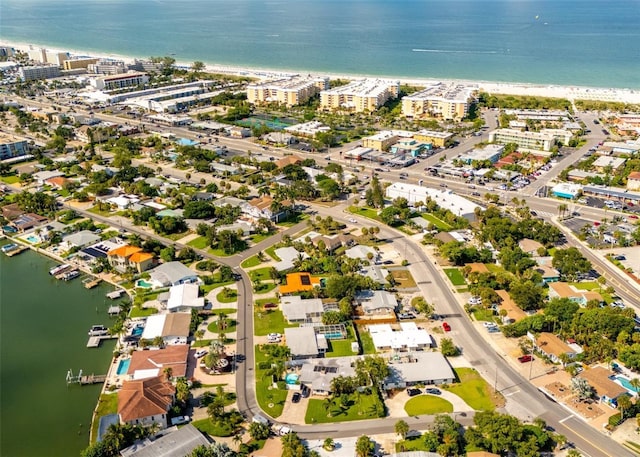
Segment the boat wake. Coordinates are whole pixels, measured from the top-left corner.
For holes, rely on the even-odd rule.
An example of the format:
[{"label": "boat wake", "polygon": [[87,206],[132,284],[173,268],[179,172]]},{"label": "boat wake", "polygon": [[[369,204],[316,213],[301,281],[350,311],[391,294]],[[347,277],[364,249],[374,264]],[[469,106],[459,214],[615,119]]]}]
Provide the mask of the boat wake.
[{"label": "boat wake", "polygon": [[438,53],[466,54],[497,54],[497,51],[484,51],[462,50],[454,50],[432,49],[427,49],[415,48],[411,50],[414,52]]}]

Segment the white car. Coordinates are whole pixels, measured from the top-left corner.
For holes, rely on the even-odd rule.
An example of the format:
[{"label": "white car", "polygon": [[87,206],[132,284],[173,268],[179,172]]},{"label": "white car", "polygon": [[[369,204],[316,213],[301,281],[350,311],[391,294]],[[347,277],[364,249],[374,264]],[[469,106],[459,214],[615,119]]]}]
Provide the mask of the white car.
[{"label": "white car", "polygon": [[498,325],[492,322],[488,322],[486,321],[482,323],[485,328],[494,328]]},{"label": "white car", "polygon": [[357,220],[353,218],[349,218],[348,221],[351,223],[357,223]]},{"label": "white car", "polygon": [[479,297],[471,297],[468,302],[469,304],[474,305],[478,305],[482,303],[482,299]]},{"label": "white car", "polygon": [[282,336],[281,334],[277,333],[270,333],[266,336],[269,338],[281,338]]},{"label": "white car", "polygon": [[196,358],[200,358],[205,356],[208,352],[208,350],[206,349],[201,349],[197,351],[196,350],[195,356]]}]

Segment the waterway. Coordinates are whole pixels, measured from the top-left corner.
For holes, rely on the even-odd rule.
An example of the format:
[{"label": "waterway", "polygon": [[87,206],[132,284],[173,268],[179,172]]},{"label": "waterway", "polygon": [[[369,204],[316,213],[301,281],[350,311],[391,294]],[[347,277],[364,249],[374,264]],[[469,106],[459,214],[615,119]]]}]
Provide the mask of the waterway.
[{"label": "waterway", "polygon": [[100,348],[86,349],[88,328],[95,324],[110,325],[107,309],[111,302],[104,295],[113,288],[104,284],[91,290],[85,289],[79,278],[69,282],[58,281],[47,273],[57,263],[30,250],[12,258],[0,253],[0,405],[0,455],[4,457],[76,457],[88,444],[92,413],[100,393],[101,385],[87,386],[67,385],[65,381],[67,370],[72,369],[76,375],[80,368],[87,374],[106,374],[114,347],[114,340],[104,341]]}]

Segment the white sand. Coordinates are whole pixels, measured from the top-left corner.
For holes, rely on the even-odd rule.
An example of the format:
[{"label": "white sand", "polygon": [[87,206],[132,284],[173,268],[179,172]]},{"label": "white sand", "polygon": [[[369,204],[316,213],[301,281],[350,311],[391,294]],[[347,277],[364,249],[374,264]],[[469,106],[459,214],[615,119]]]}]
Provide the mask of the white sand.
[{"label": "white sand", "polygon": [[[559,98],[566,98],[572,101],[577,99],[609,101],[640,104],[640,89],[599,88],[582,86],[565,86],[546,84],[515,83],[424,78],[406,78],[390,76],[384,79],[399,79],[404,84],[423,86],[436,82],[454,82],[474,87],[492,94],[506,94],[535,96]],[[269,79],[294,75],[301,72],[284,70],[244,67],[239,67],[210,63],[206,63],[206,71],[213,73],[219,73],[248,76],[263,79]],[[58,52],[67,52],[72,56],[88,56],[121,60],[127,63],[133,63],[136,57],[114,54],[94,53],[80,50],[60,49],[49,48],[45,46],[13,42],[4,42],[4,46],[12,47],[22,51],[44,47],[49,51]],[[324,73],[316,75],[344,79],[354,79],[371,77],[367,75],[341,74]],[[189,67],[191,62],[177,61],[176,65],[182,67]],[[138,57],[144,59],[149,57]]]}]

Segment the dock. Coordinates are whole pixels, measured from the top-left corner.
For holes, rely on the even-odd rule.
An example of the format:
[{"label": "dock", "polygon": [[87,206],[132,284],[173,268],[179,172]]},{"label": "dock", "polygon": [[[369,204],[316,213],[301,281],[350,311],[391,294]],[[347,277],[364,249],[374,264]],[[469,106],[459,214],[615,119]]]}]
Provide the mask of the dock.
[{"label": "dock", "polygon": [[119,289],[112,292],[106,294],[106,297],[112,299],[117,299],[119,298],[123,295],[125,291],[123,289]]},{"label": "dock", "polygon": [[67,384],[73,384],[88,385],[102,383],[106,382],[107,375],[97,375],[93,374],[89,375],[84,375],[82,370],[79,371],[78,375],[74,375],[71,369],[67,371],[66,380]]},{"label": "dock", "polygon": [[95,287],[101,283],[103,279],[99,278],[94,278],[90,277],[83,280],[84,287],[87,289],[91,289]]},{"label": "dock", "polygon": [[5,252],[5,253],[8,257],[12,257],[21,253],[29,249],[27,246],[20,246],[16,248],[15,248]]},{"label": "dock", "polygon": [[68,269],[56,275],[55,276],[56,279],[61,280],[68,280],[74,273],[75,271],[79,276],[79,272],[76,268],[69,270]]},{"label": "dock", "polygon": [[117,338],[117,335],[104,335],[100,336],[90,336],[86,346],[88,348],[95,348],[100,346],[102,340],[107,339],[113,339]]}]

